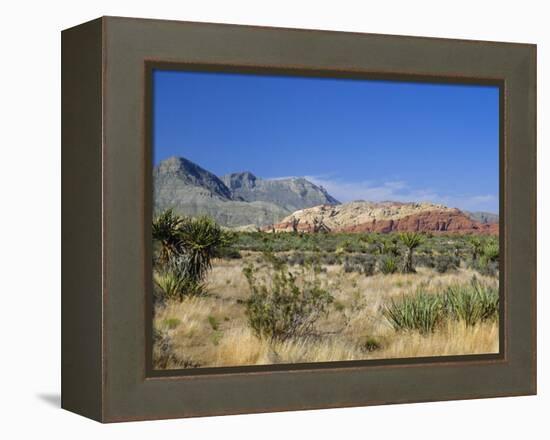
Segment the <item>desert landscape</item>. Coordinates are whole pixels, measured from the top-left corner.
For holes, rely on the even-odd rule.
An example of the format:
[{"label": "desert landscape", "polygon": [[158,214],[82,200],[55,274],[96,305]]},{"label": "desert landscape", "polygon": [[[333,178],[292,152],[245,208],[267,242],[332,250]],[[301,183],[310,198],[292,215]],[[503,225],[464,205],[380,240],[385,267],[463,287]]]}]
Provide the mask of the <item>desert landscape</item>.
[{"label": "desert landscape", "polygon": [[429,202],[371,201],[357,200],[341,203],[324,188],[303,177],[261,179],[249,171],[218,176],[186,158],[170,156],[153,169],[154,193],[153,236],[154,272],[153,360],[155,369],[170,369],[455,355],[499,352],[499,215],[487,212],[472,212]]}]

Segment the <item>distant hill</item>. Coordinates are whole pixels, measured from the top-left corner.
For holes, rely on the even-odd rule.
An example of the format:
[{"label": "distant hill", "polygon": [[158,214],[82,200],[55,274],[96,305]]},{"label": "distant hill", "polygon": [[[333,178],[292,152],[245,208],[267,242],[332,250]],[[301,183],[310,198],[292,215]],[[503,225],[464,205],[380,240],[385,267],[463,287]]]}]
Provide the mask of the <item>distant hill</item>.
[{"label": "distant hill", "polygon": [[310,232],[315,231],[315,225],[322,225],[321,230],[332,232],[378,232],[383,233],[403,231],[418,232],[450,233],[489,234],[498,234],[498,223],[484,223],[474,220],[458,209],[429,203],[373,202],[358,201],[334,206],[323,205],[297,211],[286,217],[280,222],[265,230],[286,231],[291,231],[295,228],[299,231]]},{"label": "distant hill", "polygon": [[322,204],[339,203],[323,189],[303,178],[293,178],[281,180],[261,179],[248,172],[233,173],[225,176],[221,179],[211,172],[184,158],[172,157],[158,164],[153,171],[154,205],[155,212],[170,208],[181,214],[193,216],[206,214],[212,217],[223,226],[232,227],[259,227],[276,223],[295,210]]},{"label": "distant hill", "polygon": [[259,201],[263,201],[272,203],[290,212],[305,208],[325,204],[333,205],[338,204],[340,202],[328,194],[325,189],[314,184],[304,178],[268,179],[262,179],[255,176],[249,172],[241,172],[223,176],[222,179],[225,184],[231,191],[234,199],[238,199],[250,202]]},{"label": "distant hill", "polygon": [[469,212],[471,211],[464,211],[470,218],[479,222],[484,223],[498,223],[499,221],[499,215],[494,213],[481,211]]}]

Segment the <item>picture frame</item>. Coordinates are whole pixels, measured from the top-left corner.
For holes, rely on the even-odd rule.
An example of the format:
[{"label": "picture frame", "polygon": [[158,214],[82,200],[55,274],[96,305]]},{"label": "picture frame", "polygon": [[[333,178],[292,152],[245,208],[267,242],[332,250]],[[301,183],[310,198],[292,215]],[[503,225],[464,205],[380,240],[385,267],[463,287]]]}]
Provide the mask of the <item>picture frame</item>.
[{"label": "picture frame", "polygon": [[[100,422],[110,422],[339,407],[536,394],[536,45],[200,23],[111,17],[102,18],[62,31],[62,407]],[[335,362],[319,364],[272,365],[157,371],[151,368],[152,309],[151,248],[151,69],[156,67],[235,72],[264,72],[320,77],[353,78],[498,85],[500,89],[500,295],[501,303],[500,354]]]}]

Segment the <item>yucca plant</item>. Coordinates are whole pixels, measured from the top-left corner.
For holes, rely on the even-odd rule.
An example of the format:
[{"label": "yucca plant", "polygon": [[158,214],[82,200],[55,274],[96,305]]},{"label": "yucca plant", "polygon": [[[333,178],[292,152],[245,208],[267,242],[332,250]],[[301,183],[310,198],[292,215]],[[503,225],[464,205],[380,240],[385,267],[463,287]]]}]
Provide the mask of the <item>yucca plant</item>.
[{"label": "yucca plant", "polygon": [[194,296],[202,294],[204,291],[204,286],[200,283],[188,277],[184,277],[177,273],[170,271],[164,272],[154,272],[154,276],[153,276],[155,284],[160,291],[161,296],[163,299],[182,300],[188,296]]},{"label": "yucca plant", "polygon": [[195,295],[203,292],[203,282],[207,272],[211,269],[213,257],[219,253],[221,249],[231,244],[234,238],[233,234],[225,231],[211,219],[206,217],[193,218],[178,216],[170,209],[160,214],[153,222],[152,228],[153,238],[160,245],[154,277],[155,285],[163,298],[177,298],[181,300],[184,296]]},{"label": "yucca plant", "polygon": [[205,275],[212,265],[211,260],[215,256],[218,249],[227,246],[232,242],[234,238],[233,234],[225,231],[210,218],[205,216],[195,218],[184,218],[179,226],[178,231],[181,247],[188,259],[189,269],[189,275],[194,279],[198,281],[203,280]]},{"label": "yucca plant", "polygon": [[180,257],[185,256],[185,261],[188,266],[186,276],[198,281],[203,280],[206,273],[211,267],[211,260],[219,250],[230,245],[234,238],[232,233],[224,231],[214,220],[205,216],[193,218],[178,216],[169,208],[154,219],[152,226],[153,239],[160,244],[158,259],[162,266],[166,265],[173,260],[182,261]]},{"label": "yucca plant", "polygon": [[497,288],[490,287],[481,285],[474,277],[469,285],[449,286],[443,296],[444,306],[447,314],[454,319],[463,321],[468,326],[472,326],[482,321],[497,319],[499,311],[499,297]]},{"label": "yucca plant", "polygon": [[165,299],[176,299],[181,301],[185,296],[193,296],[202,294],[204,290],[204,286],[200,279],[198,279],[192,274],[189,255],[175,255],[164,265],[160,271],[155,271],[153,277],[155,283],[161,294],[161,297]]},{"label": "yucca plant", "polygon": [[472,262],[476,262],[483,250],[483,244],[481,240],[477,237],[474,237],[470,238],[469,243],[472,255]]},{"label": "yucca plant", "polygon": [[416,271],[413,264],[413,251],[423,242],[423,238],[421,234],[412,232],[406,232],[399,234],[399,238],[402,243],[406,249],[403,262],[402,273],[415,273]]},{"label": "yucca plant", "polygon": [[438,295],[429,294],[420,290],[410,297],[404,296],[398,301],[392,299],[389,304],[383,306],[382,313],[396,331],[411,330],[416,330],[424,334],[433,332],[443,317],[443,309],[441,300]]},{"label": "yucca plant", "polygon": [[162,298],[172,299],[181,298],[182,288],[181,279],[180,279],[172,273],[168,272],[153,272],[153,279],[156,286],[160,291]]},{"label": "yucca plant", "polygon": [[160,245],[160,248],[158,256],[159,261],[164,264],[168,262],[171,257],[181,252],[181,241],[179,233],[179,229],[184,219],[182,217],[175,214],[171,208],[159,214],[153,221],[152,226],[152,232],[153,240],[157,241]]}]

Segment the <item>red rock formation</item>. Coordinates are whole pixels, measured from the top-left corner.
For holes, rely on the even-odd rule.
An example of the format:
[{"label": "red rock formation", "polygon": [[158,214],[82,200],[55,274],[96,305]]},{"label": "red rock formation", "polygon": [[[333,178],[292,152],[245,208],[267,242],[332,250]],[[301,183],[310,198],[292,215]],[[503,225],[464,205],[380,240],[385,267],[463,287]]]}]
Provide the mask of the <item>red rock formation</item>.
[{"label": "red rock formation", "polygon": [[[375,232],[379,233],[402,232],[428,232],[438,234],[452,233],[459,234],[468,234],[499,235],[499,227],[498,223],[481,223],[471,219],[461,211],[457,209],[447,209],[445,210],[430,210],[417,213],[400,218],[394,219],[381,219],[353,225],[330,228],[330,232],[349,232],[354,233]],[[293,230],[291,222],[280,222],[272,227],[265,228],[265,230],[289,231]],[[300,232],[313,232],[313,224],[306,221],[301,221],[296,228]]]},{"label": "red rock formation", "polygon": [[496,223],[487,224],[478,222],[471,219],[457,209],[452,211],[427,211],[420,213],[407,216],[400,219],[390,220],[374,220],[370,223],[365,223],[348,227],[341,228],[340,232],[377,232],[381,233],[398,232],[419,232],[446,233],[498,235],[500,226]]}]

